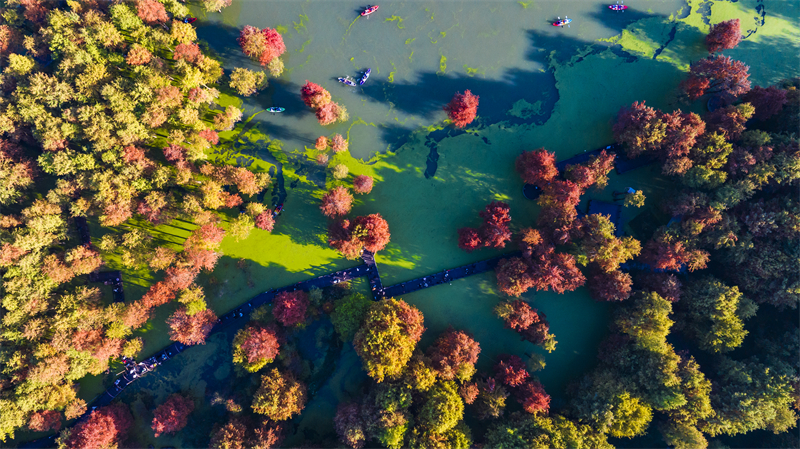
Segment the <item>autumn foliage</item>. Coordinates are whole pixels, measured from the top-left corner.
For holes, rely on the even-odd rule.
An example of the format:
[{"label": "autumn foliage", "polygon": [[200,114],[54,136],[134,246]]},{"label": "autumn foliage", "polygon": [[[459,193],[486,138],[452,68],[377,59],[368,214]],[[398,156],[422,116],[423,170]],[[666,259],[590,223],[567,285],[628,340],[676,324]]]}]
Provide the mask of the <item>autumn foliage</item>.
[{"label": "autumn foliage", "polygon": [[54,410],[45,410],[34,413],[31,417],[28,423],[28,428],[33,431],[40,432],[44,432],[54,430],[59,430],[61,426],[61,413]]},{"label": "autumn foliage", "polygon": [[737,97],[748,92],[751,86],[749,79],[749,67],[743,63],[726,56],[711,56],[698,61],[691,66],[689,77],[681,83],[683,91],[690,99],[694,100],[706,94],[726,94]]},{"label": "autumn foliage", "polygon": [[515,396],[522,405],[524,410],[529,413],[534,414],[547,413],[550,403],[550,397],[545,391],[543,386],[537,381],[529,380],[517,388],[515,392]]},{"label": "autumn foliage", "polygon": [[167,433],[172,434],[182,429],[187,425],[189,414],[194,410],[195,404],[191,398],[178,394],[173,394],[162,404],[155,409],[152,424],[152,428],[155,432],[155,437]]},{"label": "autumn foliage", "polygon": [[273,303],[273,314],[278,322],[287,327],[295,326],[302,323],[305,319],[307,310],[309,303],[308,294],[303,291],[296,291],[292,292],[282,292],[275,296]]},{"label": "autumn foliage", "polygon": [[552,181],[558,174],[558,170],[555,165],[555,153],[549,152],[542,148],[531,151],[523,151],[516,160],[515,165],[517,170],[525,183],[535,185],[542,188],[548,183]]},{"label": "autumn foliage", "polygon": [[369,176],[365,175],[357,175],[353,181],[353,188],[355,193],[362,194],[369,194],[373,187],[373,178]]},{"label": "autumn foliage", "polygon": [[313,109],[318,109],[331,102],[331,96],[329,92],[317,84],[306,80],[306,84],[301,89],[301,99],[305,104]]},{"label": "autumn foliage", "polygon": [[353,196],[349,193],[348,189],[342,186],[338,186],[333,188],[323,195],[320,207],[321,211],[326,217],[333,218],[346,215],[352,209]]},{"label": "autumn foliage", "polygon": [[710,31],[706,38],[706,43],[709,53],[715,53],[724,50],[731,49],[737,46],[742,39],[740,24],[739,18],[718,23],[712,26]]},{"label": "autumn foliage", "polygon": [[287,50],[282,37],[275,29],[267,28],[262,30],[256,27],[246,25],[242,30],[238,39],[239,44],[245,54],[252,59],[256,60],[263,66],[268,65],[271,61],[280,56]]},{"label": "autumn foliage", "polygon": [[477,114],[477,109],[479,101],[479,97],[474,95],[467,89],[463,94],[458,92],[454,96],[450,103],[443,108],[447,113],[449,118],[457,128],[463,128],[474,120]]},{"label": "autumn foliage", "polygon": [[500,359],[495,366],[495,377],[502,383],[510,387],[516,387],[522,385],[530,376],[523,361],[518,356],[512,355],[503,355],[498,358]]},{"label": "autumn foliage", "polygon": [[385,378],[395,378],[400,375],[404,367],[411,358],[413,352],[425,329],[423,325],[423,316],[418,309],[401,300],[389,299],[373,303],[369,310],[362,326],[356,334],[353,343],[355,350],[361,358],[367,373],[378,382],[382,382]]},{"label": "autumn foliage", "polygon": [[476,371],[475,367],[480,351],[480,344],[464,332],[448,329],[427,351],[433,368],[438,374],[440,378],[450,380],[457,379],[463,382],[469,380]]},{"label": "autumn foliage", "polygon": [[511,232],[507,224],[512,220],[509,214],[510,208],[505,202],[494,201],[478,214],[484,219],[484,224],[477,230],[469,228],[462,228],[458,230],[459,238],[459,247],[465,251],[469,252],[481,246],[500,248],[505,247],[505,243],[511,239]]},{"label": "autumn foliage", "polygon": [[284,373],[275,368],[261,377],[261,384],[253,399],[252,407],[254,412],[265,415],[273,421],[281,421],[289,419],[292,415],[299,414],[305,406],[307,399],[307,390],[305,385],[288,372]]},{"label": "autumn foliage", "polygon": [[217,317],[212,310],[206,309],[193,315],[188,315],[186,307],[182,307],[171,315],[167,322],[170,327],[170,339],[187,345],[204,344],[206,339],[217,321]]},{"label": "autumn foliage", "polygon": [[124,439],[133,423],[133,419],[127,406],[123,404],[117,403],[93,411],[87,420],[79,422],[72,428],[68,438],[63,442],[68,449],[98,449],[116,447]]},{"label": "autumn foliage", "polygon": [[233,344],[233,362],[242,364],[246,370],[252,372],[256,371],[268,363],[272,362],[279,353],[280,344],[278,335],[276,331],[273,327],[269,327],[256,323],[251,323],[236,334]]},{"label": "autumn foliage", "polygon": [[355,259],[361,256],[362,248],[374,253],[385,248],[390,239],[388,224],[379,214],[373,214],[366,216],[359,216],[352,220],[344,220],[332,223],[329,227],[329,244],[335,249],[339,251],[348,259]]}]

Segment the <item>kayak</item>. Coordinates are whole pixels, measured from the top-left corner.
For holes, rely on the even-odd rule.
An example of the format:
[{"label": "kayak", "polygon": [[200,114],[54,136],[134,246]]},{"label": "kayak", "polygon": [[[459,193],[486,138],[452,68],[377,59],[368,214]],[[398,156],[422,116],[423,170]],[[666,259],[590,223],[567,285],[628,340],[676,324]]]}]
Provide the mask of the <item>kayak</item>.
[{"label": "kayak", "polygon": [[560,20],[552,24],[553,26],[562,27],[572,22],[572,19],[567,19]]},{"label": "kayak", "polygon": [[338,80],[338,81],[346,85],[355,87],[358,85],[348,77],[340,77],[336,79]]},{"label": "kayak", "polygon": [[622,5],[617,4],[613,5],[609,5],[609,7],[611,10],[618,11],[622,11],[628,8],[628,6],[626,5]]},{"label": "kayak", "polygon": [[193,23],[198,20],[196,17],[186,17],[188,18],[184,18],[184,23],[192,24]]},{"label": "kayak", "polygon": [[375,6],[371,6],[364,10],[361,14],[361,16],[367,16],[377,11],[379,7],[378,5],[373,5]]},{"label": "kayak", "polygon": [[359,85],[363,85],[367,80],[371,72],[371,69],[367,68],[365,72],[363,74],[359,81]]},{"label": "kayak", "polygon": [[266,110],[269,112],[275,113],[280,112],[284,112],[285,110],[285,108],[281,107],[271,107]]}]

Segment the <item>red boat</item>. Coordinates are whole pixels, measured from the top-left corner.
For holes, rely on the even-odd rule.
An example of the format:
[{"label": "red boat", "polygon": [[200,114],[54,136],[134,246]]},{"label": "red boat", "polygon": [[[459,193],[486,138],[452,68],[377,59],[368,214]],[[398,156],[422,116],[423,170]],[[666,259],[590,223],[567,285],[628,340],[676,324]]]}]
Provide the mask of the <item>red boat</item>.
[{"label": "red boat", "polygon": [[565,17],[565,19],[560,19],[556,22],[552,23],[553,26],[559,27],[568,26],[569,28],[569,25],[572,21],[573,20]]},{"label": "red boat", "polygon": [[611,10],[618,11],[623,11],[629,7],[626,5],[614,4],[616,5],[609,5],[609,7]]},{"label": "red boat", "polygon": [[361,14],[361,16],[368,16],[373,13],[377,11],[379,7],[378,5],[373,5],[375,6],[371,6],[364,10]]}]

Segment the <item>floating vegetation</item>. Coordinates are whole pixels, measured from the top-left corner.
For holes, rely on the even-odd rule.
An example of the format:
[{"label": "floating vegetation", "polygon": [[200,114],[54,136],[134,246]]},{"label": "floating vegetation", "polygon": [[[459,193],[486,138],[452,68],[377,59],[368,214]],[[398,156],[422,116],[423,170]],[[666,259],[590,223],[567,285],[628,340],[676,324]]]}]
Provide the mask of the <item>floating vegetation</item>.
[{"label": "floating vegetation", "polygon": [[413,62],[413,60],[414,50],[412,50],[410,55],[409,57],[409,61],[412,62]]},{"label": "floating vegetation", "polygon": [[526,9],[533,3],[531,2],[526,2],[518,1],[518,5],[519,4],[524,8],[522,9]]},{"label": "floating vegetation", "polygon": [[397,25],[398,29],[404,29],[404,25],[402,25],[403,20],[402,18],[398,16],[393,15],[390,17],[383,20],[386,22],[391,22],[398,21]]},{"label": "floating vegetation", "polygon": [[446,61],[447,63],[447,57],[443,55],[441,55],[439,65],[439,70],[436,74],[445,74],[447,66]]},{"label": "floating vegetation", "polygon": [[301,48],[297,50],[297,53],[303,53],[305,49],[306,45],[307,45],[312,42],[313,39],[308,39],[308,40],[304,42],[301,46]]},{"label": "floating vegetation", "polygon": [[304,14],[300,14],[299,16],[301,20],[300,20],[299,24],[298,22],[293,22],[293,26],[296,32],[300,33],[301,28],[302,29],[308,32],[306,25],[306,21],[309,21],[308,16]]},{"label": "floating vegetation", "polygon": [[417,39],[415,38],[410,38],[406,40],[405,43],[407,45],[415,41]]}]

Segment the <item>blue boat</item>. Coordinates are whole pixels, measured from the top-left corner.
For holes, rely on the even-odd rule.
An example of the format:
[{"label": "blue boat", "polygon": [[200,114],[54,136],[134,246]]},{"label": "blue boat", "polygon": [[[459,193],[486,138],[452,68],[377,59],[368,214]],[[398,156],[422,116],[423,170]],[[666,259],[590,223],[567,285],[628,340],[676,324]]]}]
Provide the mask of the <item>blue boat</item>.
[{"label": "blue boat", "polygon": [[285,110],[285,108],[279,107],[271,107],[267,109],[268,112],[275,113],[284,112]]},{"label": "blue boat", "polygon": [[363,74],[359,81],[359,85],[363,85],[367,80],[371,72],[371,68],[367,68],[365,72]]},{"label": "blue boat", "polygon": [[356,87],[357,85],[353,80],[348,77],[341,77],[337,78],[338,81],[346,85]]}]

